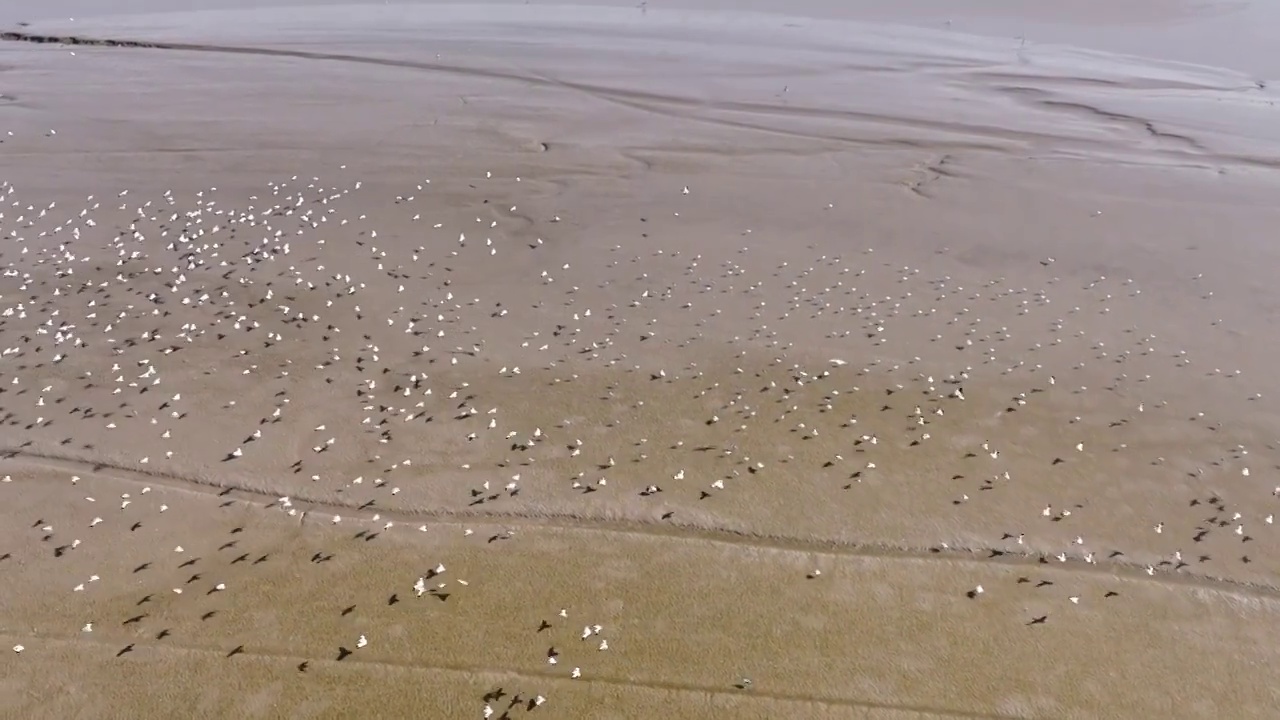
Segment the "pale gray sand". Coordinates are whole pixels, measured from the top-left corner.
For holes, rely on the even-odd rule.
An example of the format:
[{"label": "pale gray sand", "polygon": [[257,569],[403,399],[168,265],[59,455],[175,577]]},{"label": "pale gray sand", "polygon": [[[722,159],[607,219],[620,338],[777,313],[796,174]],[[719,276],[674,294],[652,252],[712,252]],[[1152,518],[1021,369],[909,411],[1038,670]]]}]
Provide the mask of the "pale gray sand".
[{"label": "pale gray sand", "polygon": [[[170,717],[176,705],[213,717],[502,717],[707,717],[1268,717],[1278,701],[1271,680],[1280,562],[1275,356],[1277,135],[1270,90],[1243,61],[1217,67],[1002,40],[931,27],[886,25],[626,9],[377,6],[34,22],[24,31],[190,44],[186,49],[1,44],[3,196],[0,305],[4,607],[0,692],[25,717]],[[997,23],[999,7],[974,5],[974,17]]]},{"label": "pale gray sand", "polygon": [[[826,20],[870,21],[939,29],[1000,39],[1010,45],[1026,43],[1067,45],[1115,53],[1236,69],[1264,79],[1280,77],[1280,64],[1268,29],[1280,21],[1280,4],[1272,0],[1135,0],[1123,4],[1100,0],[1045,3],[1016,0],[902,0],[894,3],[881,0],[793,0],[782,5],[775,0],[644,0],[580,0],[574,4],[589,14],[591,8],[609,7],[650,12],[676,11],[757,12]],[[28,7],[12,3],[0,8],[0,24],[75,18],[82,21],[108,15],[221,9],[290,8],[293,15],[303,14],[297,9],[324,6],[351,6],[349,0],[271,0],[265,3],[248,0],[121,0],[107,7],[91,0],[51,0]],[[478,0],[465,4],[498,14],[494,8],[513,5],[502,0]],[[444,0],[405,0],[396,5],[426,7],[455,4]],[[530,0],[521,4],[539,11],[564,3]]]}]

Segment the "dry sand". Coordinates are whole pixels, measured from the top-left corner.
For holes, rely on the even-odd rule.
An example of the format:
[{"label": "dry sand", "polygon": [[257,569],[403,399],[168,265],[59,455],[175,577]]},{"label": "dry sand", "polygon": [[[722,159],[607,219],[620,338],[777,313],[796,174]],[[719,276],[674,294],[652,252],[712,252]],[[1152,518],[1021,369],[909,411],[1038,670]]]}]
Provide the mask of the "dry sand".
[{"label": "dry sand", "polygon": [[[1259,33],[1275,4],[1073,3],[1033,12],[1011,2],[792,4],[784,17],[764,3],[570,7],[529,4],[302,6],[80,17],[89,7],[59,0],[26,18],[4,9],[0,61],[0,418],[0,641],[0,696],[6,717],[1103,718],[1275,717],[1280,571],[1277,342],[1280,127],[1270,78],[1279,70]],[[140,0],[119,13],[172,9]]]}]

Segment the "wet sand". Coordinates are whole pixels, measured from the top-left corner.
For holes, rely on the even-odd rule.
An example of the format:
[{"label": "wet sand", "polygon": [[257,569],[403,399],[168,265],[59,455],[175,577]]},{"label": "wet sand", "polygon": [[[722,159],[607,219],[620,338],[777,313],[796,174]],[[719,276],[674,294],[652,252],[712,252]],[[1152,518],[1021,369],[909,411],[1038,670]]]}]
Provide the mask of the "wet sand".
[{"label": "wet sand", "polygon": [[[982,1],[945,14],[924,2],[895,9],[768,8],[371,5],[244,10],[43,19],[5,16],[0,55],[0,348],[0,574],[0,698],[20,717],[373,717],[726,717],[936,718],[1271,717],[1280,561],[1274,518],[1280,475],[1274,232],[1280,140],[1266,54],[1242,37],[1234,50],[1174,42],[1190,26],[1215,32],[1264,17],[1269,8],[1135,7],[1112,19],[1132,31],[1110,36],[1095,7],[1033,17]],[[1013,42],[997,36],[1014,23],[1044,30]]]}]

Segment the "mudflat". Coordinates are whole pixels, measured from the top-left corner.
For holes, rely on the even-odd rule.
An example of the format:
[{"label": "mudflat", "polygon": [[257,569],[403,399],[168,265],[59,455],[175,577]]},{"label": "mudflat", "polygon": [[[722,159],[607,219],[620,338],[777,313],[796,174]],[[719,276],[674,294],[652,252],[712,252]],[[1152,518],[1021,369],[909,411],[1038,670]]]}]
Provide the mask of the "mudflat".
[{"label": "mudflat", "polygon": [[165,7],[141,0],[98,16],[85,4],[50,2],[39,17],[0,13],[0,480],[0,699],[12,717],[1098,718],[1273,717],[1280,608],[1278,310],[1280,134],[1272,57],[1250,31],[1276,11],[1266,5],[1097,4],[1031,12],[1015,3],[747,4],[407,4]]}]

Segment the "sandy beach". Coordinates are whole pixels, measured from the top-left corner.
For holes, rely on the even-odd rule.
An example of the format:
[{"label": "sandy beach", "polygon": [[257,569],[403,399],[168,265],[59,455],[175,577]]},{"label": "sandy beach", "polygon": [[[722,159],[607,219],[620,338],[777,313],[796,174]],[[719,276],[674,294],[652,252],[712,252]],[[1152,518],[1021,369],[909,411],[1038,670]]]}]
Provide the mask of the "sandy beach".
[{"label": "sandy beach", "polygon": [[1277,3],[1075,2],[1048,9],[1008,0],[667,2],[338,4],[324,0],[113,3],[56,0],[0,14],[0,717],[23,718],[1274,718],[1280,703],[1271,668],[1280,644],[1280,381],[1272,368],[1280,349],[1280,205],[1280,59],[1266,37]]}]

